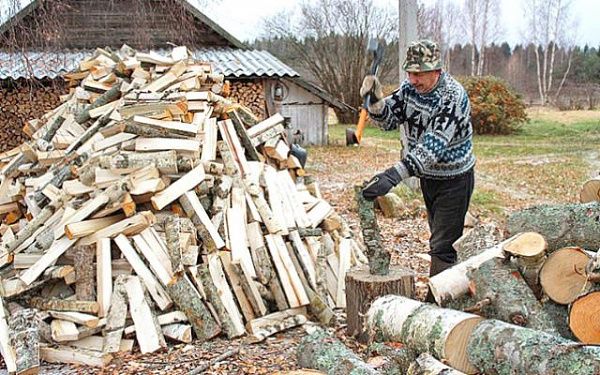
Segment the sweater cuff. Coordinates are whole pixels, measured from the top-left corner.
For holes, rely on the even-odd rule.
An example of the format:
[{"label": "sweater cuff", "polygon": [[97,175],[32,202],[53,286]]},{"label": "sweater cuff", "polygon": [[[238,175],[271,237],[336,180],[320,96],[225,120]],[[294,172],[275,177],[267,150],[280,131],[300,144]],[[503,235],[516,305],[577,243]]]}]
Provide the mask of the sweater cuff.
[{"label": "sweater cuff", "polygon": [[404,180],[412,176],[413,175],[409,169],[407,167],[403,161],[401,161],[394,166],[394,167],[403,180]]}]

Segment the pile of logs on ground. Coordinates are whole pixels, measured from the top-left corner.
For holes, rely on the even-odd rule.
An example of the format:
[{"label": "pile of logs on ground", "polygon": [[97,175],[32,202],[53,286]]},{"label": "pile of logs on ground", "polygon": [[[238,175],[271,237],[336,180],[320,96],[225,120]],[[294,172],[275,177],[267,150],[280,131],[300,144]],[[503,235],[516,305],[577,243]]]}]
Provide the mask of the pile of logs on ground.
[{"label": "pile of logs on ground", "polygon": [[472,244],[478,248],[469,250],[470,256],[454,266],[430,278],[429,288],[437,304],[423,303],[400,295],[386,295],[375,300],[365,314],[364,334],[376,343],[397,342],[402,345],[402,350],[386,347],[377,351],[386,359],[375,366],[368,364],[345,348],[342,343],[320,330],[305,338],[298,353],[300,365],[333,374],[351,373],[380,374],[564,374],[591,375],[600,373],[600,261],[597,251],[600,239],[600,203],[596,203],[533,207],[513,214],[507,222],[511,237],[499,242],[494,240],[495,232],[485,225],[471,229],[460,241],[462,249]]},{"label": "pile of logs on ground", "polygon": [[40,117],[44,114],[60,104],[60,96],[64,94],[66,90],[60,79],[54,80],[46,80],[32,81],[20,79],[15,81],[11,80],[4,81],[0,93],[0,152],[6,151],[18,146],[31,138],[22,129],[27,121]]},{"label": "pile of logs on ground", "polygon": [[334,319],[332,308],[345,306],[345,273],[350,267],[367,262],[360,245],[353,238],[348,226],[321,196],[317,183],[306,174],[290,150],[284,134],[283,119],[279,114],[259,122],[250,111],[217,94],[223,89],[222,78],[212,74],[210,64],[190,60],[186,47],[175,47],[170,56],[139,53],[125,46],[118,51],[100,50],[80,64],[78,71],[66,75],[72,89],[59,106],[25,125],[33,140],[1,155],[0,210],[2,217],[0,255],[0,350],[10,372],[36,373],[41,360],[101,366],[110,361],[113,353],[138,348],[144,354],[165,348],[168,342],[206,341],[222,333],[230,338],[246,335],[250,341],[260,341],[276,332],[305,323],[308,316],[326,325]]},{"label": "pile of logs on ground", "polygon": [[259,81],[235,81],[231,83],[230,90],[231,90],[230,97],[249,109],[257,116],[261,118],[265,116],[265,98],[264,85]]}]

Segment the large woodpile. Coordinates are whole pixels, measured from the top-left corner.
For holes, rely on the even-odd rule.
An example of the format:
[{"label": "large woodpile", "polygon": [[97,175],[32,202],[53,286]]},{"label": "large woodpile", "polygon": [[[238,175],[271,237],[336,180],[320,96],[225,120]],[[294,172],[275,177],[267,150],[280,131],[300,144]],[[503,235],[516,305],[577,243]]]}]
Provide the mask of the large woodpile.
[{"label": "large woodpile", "polygon": [[25,141],[30,139],[28,134],[24,133],[22,129],[26,122],[32,119],[39,118],[45,113],[56,107],[60,104],[60,96],[67,92],[61,80],[47,80],[31,81],[21,79],[17,80],[4,80],[0,94],[0,152],[6,151],[18,146]]},{"label": "large woodpile", "polygon": [[265,99],[264,84],[260,81],[251,81],[233,81],[230,88],[231,92],[230,97],[251,110],[254,114],[260,118],[264,118],[266,114],[265,103]]},{"label": "large woodpile", "polygon": [[250,111],[218,94],[223,90],[222,79],[210,73],[210,65],[191,60],[185,47],[176,47],[170,56],[139,53],[125,46],[117,52],[100,49],[66,77],[72,89],[59,106],[25,125],[33,139],[1,155],[0,209],[2,214],[0,257],[0,350],[10,372],[37,373],[41,360],[101,366],[110,361],[113,353],[138,348],[143,354],[163,349],[171,342],[206,341],[222,333],[230,338],[247,335],[250,341],[260,341],[281,330],[305,323],[308,316],[325,324],[332,323],[334,307],[345,306],[344,275],[350,267],[367,262],[360,245],[354,239],[348,226],[320,195],[318,184],[305,173],[283,137],[283,116],[276,115],[259,122]]}]

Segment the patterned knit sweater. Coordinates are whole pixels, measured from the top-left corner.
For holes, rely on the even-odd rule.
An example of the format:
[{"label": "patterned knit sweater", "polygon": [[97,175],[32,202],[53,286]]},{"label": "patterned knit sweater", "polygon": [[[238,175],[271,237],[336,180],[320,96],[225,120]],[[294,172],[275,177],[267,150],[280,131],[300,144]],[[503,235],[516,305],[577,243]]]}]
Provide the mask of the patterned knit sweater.
[{"label": "patterned knit sweater", "polygon": [[465,90],[456,80],[443,71],[435,88],[427,94],[419,94],[411,84],[406,79],[402,84],[400,89],[385,99],[385,106],[381,114],[370,113],[371,118],[379,123],[384,130],[393,130],[398,128],[399,124],[404,124],[408,140],[408,155],[395,166],[403,179],[413,176],[435,179],[449,179],[460,175],[470,170],[475,165],[475,158],[473,154],[472,136],[473,132],[471,120],[469,99]]}]

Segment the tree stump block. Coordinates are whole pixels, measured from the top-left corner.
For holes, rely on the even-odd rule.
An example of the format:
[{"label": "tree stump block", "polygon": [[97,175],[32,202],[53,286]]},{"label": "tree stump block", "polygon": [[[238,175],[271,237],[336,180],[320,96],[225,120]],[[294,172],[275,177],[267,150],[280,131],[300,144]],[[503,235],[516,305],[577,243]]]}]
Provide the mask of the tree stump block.
[{"label": "tree stump block", "polygon": [[368,267],[364,266],[350,271],[346,275],[347,326],[347,334],[358,337],[359,341],[365,342],[368,340],[368,336],[364,330],[365,316],[371,304],[376,298],[386,295],[400,295],[414,299],[414,279],[415,275],[413,271],[396,266],[391,266],[388,275],[375,275],[370,273]]}]

